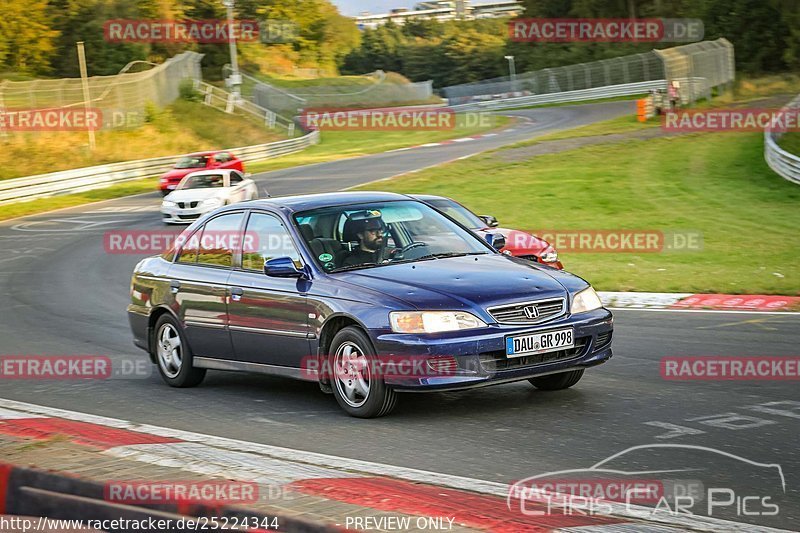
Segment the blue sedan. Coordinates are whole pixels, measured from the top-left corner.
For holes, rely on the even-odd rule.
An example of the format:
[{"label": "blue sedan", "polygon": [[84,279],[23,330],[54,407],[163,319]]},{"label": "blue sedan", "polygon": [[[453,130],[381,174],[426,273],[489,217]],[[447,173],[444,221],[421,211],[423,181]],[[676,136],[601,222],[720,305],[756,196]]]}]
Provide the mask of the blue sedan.
[{"label": "blue sedan", "polygon": [[348,192],[275,198],[223,207],[193,223],[168,252],[139,262],[133,275],[128,313],[136,345],[147,351],[165,381],[176,388],[200,385],[208,369],[264,373],[318,382],[322,390],[333,394],[341,408],[352,416],[368,418],[386,415],[394,408],[399,392],[456,390],[526,380],[541,390],[562,390],[577,384],[586,369],[610,359],[613,319],[587,281],[568,273],[502,254],[461,224],[420,201],[400,194]]}]

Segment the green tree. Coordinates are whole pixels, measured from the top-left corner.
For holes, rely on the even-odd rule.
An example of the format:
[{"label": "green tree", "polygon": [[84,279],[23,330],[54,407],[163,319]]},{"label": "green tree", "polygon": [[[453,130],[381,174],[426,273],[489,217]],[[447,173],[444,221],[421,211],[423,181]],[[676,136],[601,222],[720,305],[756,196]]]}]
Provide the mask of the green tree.
[{"label": "green tree", "polygon": [[1,28],[3,36],[0,40],[4,49],[3,60],[4,64],[7,68],[22,72],[38,74],[50,71],[50,60],[56,50],[56,40],[58,36],[58,31],[52,29],[52,21],[47,10],[47,0],[32,0],[28,2],[21,2],[13,0],[0,0],[0,11],[3,20]]}]

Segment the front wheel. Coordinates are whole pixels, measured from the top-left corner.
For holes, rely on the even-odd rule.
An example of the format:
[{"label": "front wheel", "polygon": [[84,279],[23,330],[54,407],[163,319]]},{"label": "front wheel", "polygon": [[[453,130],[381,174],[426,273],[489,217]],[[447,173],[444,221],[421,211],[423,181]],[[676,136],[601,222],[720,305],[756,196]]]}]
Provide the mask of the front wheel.
[{"label": "front wheel", "polygon": [[172,316],[165,314],[158,319],[155,328],[155,338],[153,344],[158,369],[164,381],[172,387],[185,388],[197,386],[202,382],[206,374],[206,369],[194,368],[192,364],[193,357],[181,327]]},{"label": "front wheel", "polygon": [[331,375],[333,393],[341,408],[351,416],[361,418],[374,418],[384,416],[390,413],[396,405],[397,393],[385,384],[381,374],[380,366],[369,339],[363,331],[354,327],[347,327],[338,332],[332,341],[329,358],[332,370]]},{"label": "front wheel", "polygon": [[578,383],[584,374],[584,369],[577,370],[528,379],[528,381],[537,388],[541,390],[551,391],[567,389]]}]

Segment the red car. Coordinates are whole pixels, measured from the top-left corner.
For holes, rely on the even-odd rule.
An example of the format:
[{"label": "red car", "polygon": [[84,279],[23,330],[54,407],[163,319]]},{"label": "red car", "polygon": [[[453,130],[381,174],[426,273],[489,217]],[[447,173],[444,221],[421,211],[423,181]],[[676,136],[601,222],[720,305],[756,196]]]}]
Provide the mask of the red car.
[{"label": "red car", "polygon": [[431,206],[485,238],[487,234],[501,234],[505,239],[505,244],[499,251],[517,257],[525,258],[561,270],[563,266],[554,247],[546,241],[526,232],[498,227],[498,221],[492,216],[478,216],[454,200],[445,197],[430,195],[409,195]]},{"label": "red car", "polygon": [[162,175],[159,181],[159,188],[163,196],[165,196],[175,189],[184,177],[193,172],[203,169],[233,169],[244,173],[244,167],[243,162],[230,152],[226,151],[209,151],[190,154],[181,158],[177,163],[173,169]]}]

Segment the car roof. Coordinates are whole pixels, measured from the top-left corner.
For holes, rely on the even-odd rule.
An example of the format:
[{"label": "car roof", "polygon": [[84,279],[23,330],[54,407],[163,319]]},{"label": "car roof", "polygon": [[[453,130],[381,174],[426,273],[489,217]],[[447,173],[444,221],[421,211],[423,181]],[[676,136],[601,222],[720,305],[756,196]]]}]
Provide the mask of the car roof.
[{"label": "car roof", "polygon": [[333,207],[360,203],[414,200],[409,196],[395,193],[366,191],[364,192],[340,192],[276,197],[248,202],[248,206],[257,207],[283,208],[293,212],[297,212],[326,207]]},{"label": "car roof", "polygon": [[213,151],[209,151],[197,152],[184,155],[189,157],[193,156],[209,156],[214,155],[220,153],[230,153],[229,151],[225,150],[217,150]]},{"label": "car roof", "polygon": [[417,199],[424,202],[435,200],[453,200],[447,197],[435,195],[417,194],[411,194],[410,197]]}]

